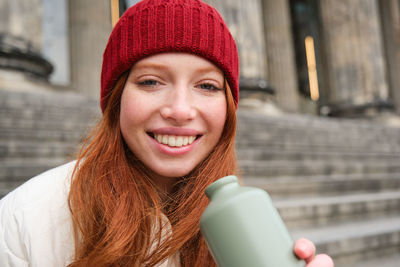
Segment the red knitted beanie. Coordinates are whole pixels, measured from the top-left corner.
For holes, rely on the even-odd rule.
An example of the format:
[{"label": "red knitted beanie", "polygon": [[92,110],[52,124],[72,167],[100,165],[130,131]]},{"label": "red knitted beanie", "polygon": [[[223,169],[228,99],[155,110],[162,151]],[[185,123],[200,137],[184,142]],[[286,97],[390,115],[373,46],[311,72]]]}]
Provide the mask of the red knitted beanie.
[{"label": "red knitted beanie", "polygon": [[109,95],[116,82],[123,73],[129,70],[136,61],[148,56],[164,52],[185,52],[194,54],[205,58],[212,62],[223,71],[232,92],[233,97],[237,106],[239,95],[238,81],[239,77],[239,67],[237,47],[234,40],[222,18],[215,8],[198,0],[143,0],[127,10],[113,29],[104,52],[101,79],[101,107],[104,112]]}]

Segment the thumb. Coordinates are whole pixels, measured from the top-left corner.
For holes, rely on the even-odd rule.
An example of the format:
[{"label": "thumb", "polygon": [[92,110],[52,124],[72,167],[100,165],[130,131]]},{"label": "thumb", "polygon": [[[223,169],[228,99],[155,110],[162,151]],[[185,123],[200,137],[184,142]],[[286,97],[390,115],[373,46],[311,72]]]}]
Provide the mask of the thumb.
[{"label": "thumb", "polygon": [[307,263],[311,261],[313,258],[316,250],[315,246],[310,240],[303,238],[297,240],[294,246],[294,251],[298,258],[305,260]]},{"label": "thumb", "polygon": [[333,261],[328,255],[324,254],[320,254],[316,256],[315,257],[306,267],[334,267],[334,265]]}]

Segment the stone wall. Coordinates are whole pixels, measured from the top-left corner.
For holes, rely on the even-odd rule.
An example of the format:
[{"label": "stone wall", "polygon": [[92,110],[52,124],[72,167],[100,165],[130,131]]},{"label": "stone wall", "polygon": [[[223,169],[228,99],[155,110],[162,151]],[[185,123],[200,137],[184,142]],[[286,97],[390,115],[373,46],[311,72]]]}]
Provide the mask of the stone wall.
[{"label": "stone wall", "polygon": [[103,52],[107,42],[111,29],[110,6],[110,1],[87,0],[83,1],[79,0],[69,0],[70,39],[71,67],[71,78],[72,82],[71,86],[74,91],[77,91],[87,96],[98,98],[100,93],[100,76]]},{"label": "stone wall", "polygon": [[265,32],[266,52],[267,56],[266,59],[268,63],[267,74],[267,78],[276,90],[276,101],[280,108],[286,111],[296,113],[300,111],[295,57],[294,53],[293,40],[291,28],[291,24],[289,4],[289,0],[282,0],[278,1],[272,0],[263,0],[263,21]]},{"label": "stone wall", "polygon": [[40,52],[42,45],[42,20],[41,22],[42,9],[41,0],[0,0],[0,32],[7,33],[11,34],[15,36],[22,37],[27,40],[31,42],[34,49]]},{"label": "stone wall", "polygon": [[396,0],[379,0],[379,5],[381,13],[382,23],[382,27],[384,35],[385,53],[387,61],[388,78],[388,82],[390,89],[390,98],[393,102],[397,110],[398,114],[400,114],[400,45],[400,2]]},{"label": "stone wall", "polygon": [[336,104],[344,103],[356,105],[360,105],[379,100],[387,100],[389,91],[386,76],[385,62],[378,5],[377,0],[340,0],[334,1],[320,0],[321,23],[323,35],[323,42],[328,72],[327,74],[328,80],[327,86],[329,87],[328,102]]}]

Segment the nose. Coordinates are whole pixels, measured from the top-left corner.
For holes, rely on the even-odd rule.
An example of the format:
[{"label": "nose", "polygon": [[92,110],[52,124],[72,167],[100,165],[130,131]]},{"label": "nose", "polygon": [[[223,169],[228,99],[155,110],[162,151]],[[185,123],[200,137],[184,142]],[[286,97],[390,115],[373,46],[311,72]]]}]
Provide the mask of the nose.
[{"label": "nose", "polygon": [[162,117],[165,119],[172,121],[177,124],[180,124],[188,122],[192,120],[196,117],[196,113],[197,113],[195,108],[193,99],[187,87],[185,86],[178,86],[171,90],[171,93],[167,95],[164,106],[162,107],[160,112]]}]

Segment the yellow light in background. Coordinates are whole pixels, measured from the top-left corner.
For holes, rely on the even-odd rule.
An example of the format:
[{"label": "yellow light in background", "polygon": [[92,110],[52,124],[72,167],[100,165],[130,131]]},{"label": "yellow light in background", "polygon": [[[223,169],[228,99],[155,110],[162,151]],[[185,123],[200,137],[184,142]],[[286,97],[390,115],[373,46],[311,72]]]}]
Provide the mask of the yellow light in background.
[{"label": "yellow light in background", "polygon": [[308,71],[309,83],[311,99],[316,102],[319,98],[318,78],[317,75],[316,62],[315,55],[314,40],[311,36],[307,36],[305,39],[305,43],[306,55]]},{"label": "yellow light in background", "polygon": [[119,18],[119,0],[110,0],[111,6],[111,18],[112,28],[114,28],[115,24],[118,22]]}]

